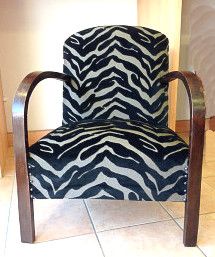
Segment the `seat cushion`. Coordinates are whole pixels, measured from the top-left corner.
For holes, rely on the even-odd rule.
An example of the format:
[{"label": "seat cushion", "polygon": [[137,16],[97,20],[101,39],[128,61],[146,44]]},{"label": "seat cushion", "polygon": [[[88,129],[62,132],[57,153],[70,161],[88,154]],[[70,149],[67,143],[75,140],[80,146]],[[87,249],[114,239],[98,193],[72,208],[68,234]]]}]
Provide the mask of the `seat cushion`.
[{"label": "seat cushion", "polygon": [[186,143],[171,130],[166,127],[156,127],[152,125],[137,121],[125,120],[93,120],[89,121],[76,122],[68,125],[62,126],[51,132],[29,148],[28,157],[28,165],[32,197],[35,198],[101,198],[118,199],[167,201],[165,200],[178,201],[184,201],[186,196],[187,169],[188,159],[188,147]]}]

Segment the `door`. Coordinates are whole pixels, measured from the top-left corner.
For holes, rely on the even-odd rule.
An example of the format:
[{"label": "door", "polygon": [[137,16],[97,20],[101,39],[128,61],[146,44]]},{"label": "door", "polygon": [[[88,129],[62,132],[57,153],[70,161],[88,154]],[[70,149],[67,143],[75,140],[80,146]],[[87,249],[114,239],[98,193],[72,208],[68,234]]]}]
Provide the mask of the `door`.
[{"label": "door", "polygon": [[4,173],[5,167],[6,157],[8,145],[7,138],[7,132],[6,123],[4,107],[3,99],[3,95],[1,79],[1,73],[0,76],[0,177],[2,177]]}]

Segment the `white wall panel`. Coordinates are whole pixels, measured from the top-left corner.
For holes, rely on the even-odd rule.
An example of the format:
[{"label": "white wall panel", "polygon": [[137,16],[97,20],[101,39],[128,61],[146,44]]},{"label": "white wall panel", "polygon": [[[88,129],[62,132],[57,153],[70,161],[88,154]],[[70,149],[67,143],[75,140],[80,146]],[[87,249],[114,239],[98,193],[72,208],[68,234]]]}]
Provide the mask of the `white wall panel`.
[{"label": "white wall panel", "polygon": [[[133,0],[65,0],[58,1],[50,0],[15,0],[13,1],[0,1],[0,63],[4,96],[8,99],[5,105],[8,131],[12,131],[11,122],[11,106],[14,94],[17,87],[21,80],[30,72],[37,70],[47,70],[62,71],[63,60],[62,57],[62,48],[64,40],[73,33],[80,30],[94,26],[102,25],[121,24],[136,25],[137,19],[137,2]],[[47,80],[47,82],[43,83],[44,87],[40,85],[33,94],[29,114],[29,130],[53,129],[61,124],[62,106],[62,87],[57,85],[62,83],[51,80]]]}]

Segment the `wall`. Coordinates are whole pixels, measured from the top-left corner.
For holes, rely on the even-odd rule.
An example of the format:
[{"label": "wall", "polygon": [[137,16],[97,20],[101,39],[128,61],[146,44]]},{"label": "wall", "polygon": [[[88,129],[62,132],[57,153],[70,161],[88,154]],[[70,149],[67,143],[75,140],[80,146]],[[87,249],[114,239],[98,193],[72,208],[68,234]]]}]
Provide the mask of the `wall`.
[{"label": "wall", "polygon": [[[170,64],[169,67],[170,71],[173,70],[178,70],[179,64],[179,58],[180,38],[181,16],[181,8],[182,0],[155,0],[151,1],[147,0],[138,0],[138,24],[141,25],[150,27],[163,33],[168,37],[169,41]],[[169,101],[169,126],[173,129],[175,128],[176,110],[177,86],[177,81],[172,82],[169,93],[170,98]]]},{"label": "wall", "polygon": [[1,72],[0,75],[0,178],[3,174],[5,169],[5,163],[7,150],[8,146],[7,137],[7,133],[6,124],[5,115],[3,101],[2,85],[1,80]]},{"label": "wall", "polygon": [[[215,56],[215,0],[183,0],[182,15],[181,47],[181,51],[180,60],[181,58],[180,68],[184,70],[188,70],[195,71],[201,78],[205,87],[206,103],[206,116],[209,117],[215,116],[215,103],[214,99],[215,93],[215,86],[214,88],[215,80]],[[177,119],[188,119],[189,116],[186,93],[182,88],[178,90],[179,97]]]},{"label": "wall", "polygon": [[[17,87],[21,80],[30,72],[37,70],[47,70],[62,71],[63,60],[62,57],[62,48],[64,40],[73,33],[82,29],[98,25],[123,24],[136,25],[137,17],[136,1],[132,0],[63,0],[59,1],[47,0],[16,0],[14,1],[0,1],[0,8],[1,12],[0,19],[0,64],[2,75],[2,80],[4,95],[7,100],[5,105],[8,131],[12,131],[11,120],[11,106],[14,94]],[[40,85],[33,94],[29,112],[29,130],[53,129],[61,124],[62,100],[62,91],[61,82],[56,82],[52,80],[43,83],[44,87]]]}]

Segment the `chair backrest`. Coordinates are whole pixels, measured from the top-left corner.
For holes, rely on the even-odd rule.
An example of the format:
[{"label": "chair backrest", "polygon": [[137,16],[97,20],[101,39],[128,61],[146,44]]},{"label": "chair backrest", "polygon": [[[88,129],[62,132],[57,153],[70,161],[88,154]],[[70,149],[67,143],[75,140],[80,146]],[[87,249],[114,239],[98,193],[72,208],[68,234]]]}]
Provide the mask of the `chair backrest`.
[{"label": "chair backrest", "polygon": [[159,32],[148,28],[128,26],[103,26],[87,29],[74,34],[65,41],[64,48],[64,73],[71,75],[72,79],[70,84],[64,84],[63,97],[63,124],[71,123],[78,120],[101,119],[126,119],[138,120],[163,126],[167,125],[168,100],[167,97],[167,85],[159,84],[159,78],[167,72],[168,68],[168,40],[166,36]]}]

